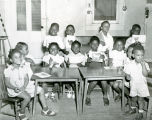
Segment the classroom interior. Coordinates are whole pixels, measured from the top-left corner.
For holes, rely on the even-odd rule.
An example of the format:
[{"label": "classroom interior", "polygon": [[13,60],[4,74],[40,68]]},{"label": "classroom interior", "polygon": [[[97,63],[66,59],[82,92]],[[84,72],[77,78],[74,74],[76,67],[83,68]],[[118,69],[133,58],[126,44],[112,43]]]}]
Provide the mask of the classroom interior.
[{"label": "classroom interior", "polygon": [[[4,40],[4,44],[0,44],[0,48],[5,47],[7,57],[9,50],[15,47],[18,42],[24,42],[28,44],[29,48],[29,53],[34,57],[36,64],[40,64],[42,62],[42,58],[44,54],[42,50],[42,44],[47,34],[52,23],[59,23],[59,31],[58,35],[64,38],[65,34],[65,30],[66,26],[70,24],[74,25],[75,29],[75,34],[83,46],[81,50],[84,54],[88,49],[88,44],[91,36],[93,36],[97,34],[102,21],[107,20],[110,22],[110,28],[109,32],[113,37],[115,41],[118,38],[122,40],[125,44],[127,38],[129,37],[131,28],[133,24],[139,24],[141,27],[141,35],[146,35],[145,52],[145,59],[150,65],[151,70],[152,68],[152,53],[151,55],[152,47],[152,0],[0,0],[0,37],[8,36],[8,39]],[[110,106],[104,106],[100,87],[98,85],[95,89],[91,95],[92,101],[92,106],[86,107],[84,112],[77,115],[75,104],[75,99],[68,99],[65,92],[57,102],[52,102],[49,98],[47,102],[49,106],[57,112],[57,115],[53,117],[47,117],[41,116],[40,112],[40,105],[37,101],[36,103],[37,108],[34,117],[28,110],[26,111],[30,119],[31,120],[71,120],[71,119],[76,120],[131,120],[135,118],[135,115],[127,117],[123,115],[121,105],[121,101],[117,103],[114,102],[114,95],[112,90],[110,89]],[[15,120],[15,117],[0,114],[0,120]],[[9,104],[3,110],[7,112],[13,113],[14,111]],[[152,79],[148,77],[149,90],[152,95]],[[0,60],[3,65],[4,61],[1,56]],[[147,115],[145,111],[144,116],[144,120],[146,119]],[[152,120],[150,116],[147,120]],[[125,110],[129,109],[126,106]],[[151,109],[151,113],[152,115],[152,107]],[[0,38],[0,42],[2,41]],[[150,105],[152,106],[152,102]],[[81,112],[81,106],[80,109]]]}]

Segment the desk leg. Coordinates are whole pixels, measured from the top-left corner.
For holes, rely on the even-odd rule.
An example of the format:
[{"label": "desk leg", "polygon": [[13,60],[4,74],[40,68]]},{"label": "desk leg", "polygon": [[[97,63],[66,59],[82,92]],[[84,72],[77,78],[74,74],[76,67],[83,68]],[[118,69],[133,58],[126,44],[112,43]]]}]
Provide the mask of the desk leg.
[{"label": "desk leg", "polygon": [[33,115],[35,115],[36,107],[36,102],[37,90],[37,84],[38,84],[36,79],[35,83],[35,87],[34,100],[33,111]]},{"label": "desk leg", "polygon": [[122,111],[124,112],[125,111],[125,107],[124,96],[124,86],[125,78],[123,78],[122,81]]},{"label": "desk leg", "polygon": [[76,96],[75,94],[76,98],[76,106],[77,114],[79,117],[79,101],[78,88],[78,80],[75,81],[76,89]]},{"label": "desk leg", "polygon": [[84,85],[85,85],[84,89],[83,102],[82,108],[82,112],[84,112],[85,106],[85,102],[87,93],[87,89],[88,79],[85,79]]}]

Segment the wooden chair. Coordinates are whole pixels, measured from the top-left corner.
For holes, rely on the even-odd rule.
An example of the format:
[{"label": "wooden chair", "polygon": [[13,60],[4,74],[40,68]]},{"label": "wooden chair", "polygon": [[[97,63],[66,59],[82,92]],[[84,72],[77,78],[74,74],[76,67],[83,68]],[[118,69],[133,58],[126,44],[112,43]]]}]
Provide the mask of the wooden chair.
[{"label": "wooden chair", "polygon": [[[18,117],[19,113],[18,114],[19,110],[20,107],[19,107],[22,100],[23,99],[19,98],[15,97],[16,98],[12,97],[9,97],[7,91],[5,83],[4,73],[5,65],[0,65],[0,113],[6,115],[15,117],[16,120],[19,120],[19,115]],[[2,108],[3,108],[7,105],[9,104],[12,105],[14,108],[14,114],[11,114],[6,112],[2,112]]]}]

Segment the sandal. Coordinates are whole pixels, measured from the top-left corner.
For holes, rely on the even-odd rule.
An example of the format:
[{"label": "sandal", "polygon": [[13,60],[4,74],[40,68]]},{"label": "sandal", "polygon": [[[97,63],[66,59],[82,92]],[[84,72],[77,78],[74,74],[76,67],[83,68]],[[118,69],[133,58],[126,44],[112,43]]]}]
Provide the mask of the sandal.
[{"label": "sandal", "polygon": [[20,119],[21,120],[29,120],[26,116],[25,114],[19,113],[19,115],[18,115]]},{"label": "sandal", "polygon": [[42,110],[41,113],[43,116],[55,116],[57,114],[55,112],[48,109],[49,110],[44,111],[46,110]]}]

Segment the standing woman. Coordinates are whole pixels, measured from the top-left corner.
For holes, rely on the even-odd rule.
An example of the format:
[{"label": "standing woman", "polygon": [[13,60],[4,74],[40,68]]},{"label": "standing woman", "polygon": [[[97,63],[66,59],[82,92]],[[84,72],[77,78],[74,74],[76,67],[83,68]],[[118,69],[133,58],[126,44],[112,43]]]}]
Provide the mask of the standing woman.
[{"label": "standing woman", "polygon": [[101,24],[100,28],[99,29],[99,33],[96,35],[98,36],[100,40],[100,44],[98,50],[104,52],[109,53],[109,50],[110,52],[113,48],[114,40],[113,42],[113,37],[109,34],[110,24],[108,21],[103,21]]}]

